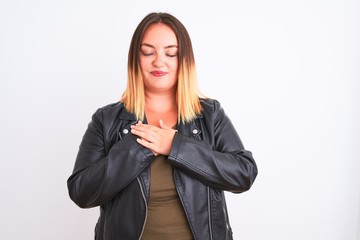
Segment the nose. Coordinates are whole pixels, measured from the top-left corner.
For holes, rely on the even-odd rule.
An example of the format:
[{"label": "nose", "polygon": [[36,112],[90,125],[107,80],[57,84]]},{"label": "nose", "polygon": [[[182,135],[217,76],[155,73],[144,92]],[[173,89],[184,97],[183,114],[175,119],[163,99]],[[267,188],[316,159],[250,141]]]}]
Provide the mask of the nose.
[{"label": "nose", "polygon": [[156,67],[162,67],[164,64],[164,58],[163,54],[159,53],[157,53],[156,52],[155,57],[153,61],[153,65]]}]

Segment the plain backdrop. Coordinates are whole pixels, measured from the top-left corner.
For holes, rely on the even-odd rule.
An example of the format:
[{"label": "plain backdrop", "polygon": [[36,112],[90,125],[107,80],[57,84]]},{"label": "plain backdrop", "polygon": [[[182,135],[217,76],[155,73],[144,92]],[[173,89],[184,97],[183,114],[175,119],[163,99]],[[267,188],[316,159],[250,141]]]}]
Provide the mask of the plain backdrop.
[{"label": "plain backdrop", "polygon": [[8,240],[30,239],[53,240],[93,239],[93,231],[98,215],[98,209],[79,209],[68,197],[66,182],[72,171],[79,144],[92,114],[99,107],[118,101],[126,83],[127,52],[132,34],[140,20],[149,12],[160,11],[172,13],[182,21],[188,30],[193,42],[201,91],[209,97],[218,99],[235,126],[246,148],[253,152],[260,172],[252,188],[243,194],[226,193],[231,222],[235,240],[359,240],[360,194],[359,172],[360,168],[360,112],[360,2],[356,0],[192,1],[153,1],[31,0],[0,0],[0,145],[1,163],[0,184],[1,196],[0,238]]}]

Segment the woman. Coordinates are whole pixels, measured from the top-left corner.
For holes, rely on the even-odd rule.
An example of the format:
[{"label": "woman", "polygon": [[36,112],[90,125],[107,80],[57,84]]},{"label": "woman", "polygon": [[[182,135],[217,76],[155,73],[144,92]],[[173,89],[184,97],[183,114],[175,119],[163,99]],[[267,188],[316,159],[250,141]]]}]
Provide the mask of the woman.
[{"label": "woman", "polygon": [[232,232],[229,223],[223,190],[238,193],[248,190],[257,176],[257,168],[250,152],[246,151],[232,124],[217,101],[199,97],[195,75],[195,64],[190,37],[181,22],[172,15],[164,13],[150,13],[140,23],[133,34],[128,57],[128,84],[121,101],[101,108],[95,112],[82,140],[77,157],[73,173],[68,180],[69,196],[79,207],[86,208],[100,206],[100,215],[95,231],[95,240],[132,239],[154,240],[169,239],[175,240],[182,239],[217,240],[232,239]]}]

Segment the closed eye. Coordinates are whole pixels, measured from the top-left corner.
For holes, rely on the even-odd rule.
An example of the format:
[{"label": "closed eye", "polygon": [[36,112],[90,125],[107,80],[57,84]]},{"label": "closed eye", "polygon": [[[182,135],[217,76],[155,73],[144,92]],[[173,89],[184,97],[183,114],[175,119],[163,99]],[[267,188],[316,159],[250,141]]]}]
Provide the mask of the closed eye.
[{"label": "closed eye", "polygon": [[166,56],[171,57],[176,57],[177,55],[177,53],[173,54],[166,54]]},{"label": "closed eye", "polygon": [[153,52],[149,52],[141,51],[142,55],[145,56],[151,56],[155,53]]}]

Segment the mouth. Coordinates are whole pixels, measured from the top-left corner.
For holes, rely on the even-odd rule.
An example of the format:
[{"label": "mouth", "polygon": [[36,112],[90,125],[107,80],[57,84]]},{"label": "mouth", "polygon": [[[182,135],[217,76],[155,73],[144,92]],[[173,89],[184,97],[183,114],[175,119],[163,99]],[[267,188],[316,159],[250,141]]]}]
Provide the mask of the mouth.
[{"label": "mouth", "polygon": [[166,72],[160,71],[152,71],[151,74],[156,77],[162,77],[162,76],[166,75]]}]

